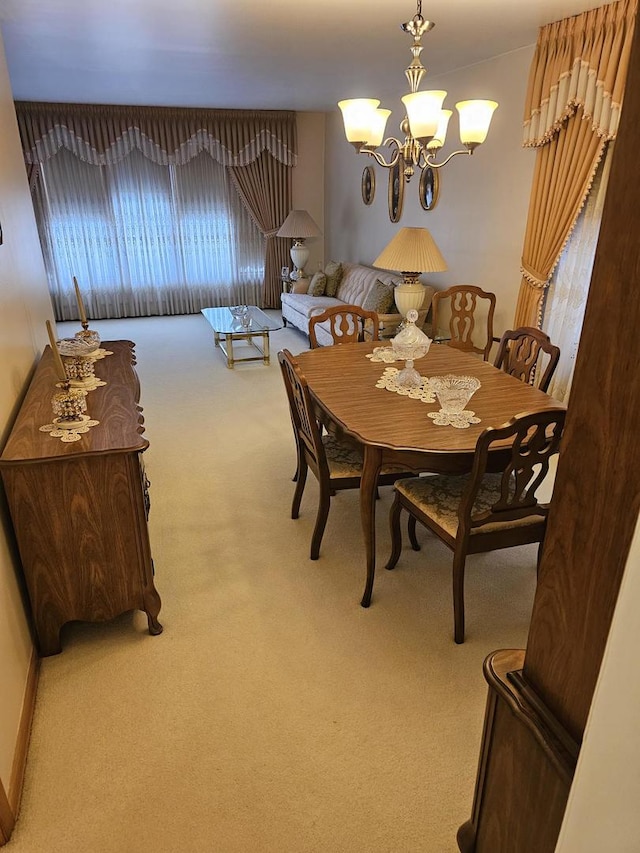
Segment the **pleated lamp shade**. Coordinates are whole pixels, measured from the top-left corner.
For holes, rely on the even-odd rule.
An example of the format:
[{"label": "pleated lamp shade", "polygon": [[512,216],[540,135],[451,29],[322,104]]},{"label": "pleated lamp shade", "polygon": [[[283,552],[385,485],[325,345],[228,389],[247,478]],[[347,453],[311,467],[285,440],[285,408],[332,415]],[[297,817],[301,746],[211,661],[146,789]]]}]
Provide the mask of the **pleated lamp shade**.
[{"label": "pleated lamp shade", "polygon": [[411,227],[402,227],[372,264],[376,267],[403,272],[403,283],[396,285],[394,294],[396,305],[400,313],[405,316],[410,309],[420,310],[424,299],[425,288],[418,279],[419,273],[447,271],[447,265],[429,231],[425,228]]},{"label": "pleated lamp shade", "polygon": [[302,239],[320,236],[320,229],[306,210],[292,209],[277,233],[277,236]]},{"label": "pleated lamp shade", "polygon": [[447,265],[429,231],[425,228],[411,227],[402,227],[372,264],[384,269],[416,273],[447,271]]}]

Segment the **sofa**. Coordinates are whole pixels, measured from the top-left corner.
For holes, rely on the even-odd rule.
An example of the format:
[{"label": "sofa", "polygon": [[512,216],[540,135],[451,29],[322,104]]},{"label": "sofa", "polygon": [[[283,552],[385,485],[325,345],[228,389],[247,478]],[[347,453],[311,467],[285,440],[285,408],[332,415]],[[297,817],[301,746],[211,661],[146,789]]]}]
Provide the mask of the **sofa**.
[{"label": "sofa", "polygon": [[[380,337],[394,336],[402,317],[397,311],[393,298],[393,287],[402,281],[402,276],[351,262],[330,262],[323,271],[318,271],[309,282],[307,292],[283,292],[281,296],[283,324],[289,323],[308,335],[310,317],[323,311],[328,307],[343,304],[352,304],[377,312],[380,323]],[[418,321],[422,326],[427,318],[435,288],[425,284],[425,296]],[[332,344],[333,340],[329,331],[321,324],[315,327],[318,343],[323,346]],[[294,283],[294,287],[299,291],[300,287]]]}]

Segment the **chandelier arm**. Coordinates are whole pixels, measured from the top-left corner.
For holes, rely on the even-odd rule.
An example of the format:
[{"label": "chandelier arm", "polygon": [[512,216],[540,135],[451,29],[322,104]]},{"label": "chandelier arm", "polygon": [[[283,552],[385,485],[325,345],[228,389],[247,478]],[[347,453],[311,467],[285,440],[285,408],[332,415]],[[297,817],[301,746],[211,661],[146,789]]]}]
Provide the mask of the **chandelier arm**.
[{"label": "chandelier arm", "polygon": [[393,168],[398,163],[401,153],[399,148],[396,149],[395,153],[391,158],[389,162],[385,161],[384,156],[376,150],[366,148],[362,148],[360,153],[364,153],[375,158],[376,162],[384,168]]},{"label": "chandelier arm", "polygon": [[441,162],[437,162],[432,159],[430,155],[424,155],[425,166],[435,169],[441,168],[449,163],[452,158],[459,154],[465,154],[472,155],[473,150],[465,148],[453,152],[446,157],[446,159]]}]

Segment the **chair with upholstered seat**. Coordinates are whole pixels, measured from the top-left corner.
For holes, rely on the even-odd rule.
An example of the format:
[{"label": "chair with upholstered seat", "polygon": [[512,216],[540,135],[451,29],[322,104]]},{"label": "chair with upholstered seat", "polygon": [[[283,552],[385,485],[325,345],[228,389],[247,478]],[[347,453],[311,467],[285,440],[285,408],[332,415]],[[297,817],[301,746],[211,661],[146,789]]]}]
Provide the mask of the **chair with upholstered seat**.
[{"label": "chair with upholstered seat", "polygon": [[311,349],[319,346],[316,334],[316,325],[328,322],[328,329],[335,344],[358,342],[364,340],[364,328],[367,323],[367,333],[370,339],[379,341],[379,320],[376,312],[366,310],[357,305],[344,304],[340,306],[333,306],[326,309],[321,313],[311,317],[309,321],[309,338]]},{"label": "chair with upholstered seat", "polygon": [[[312,560],[318,559],[320,547],[328,516],[331,496],[339,490],[360,488],[363,460],[361,449],[340,441],[330,434],[322,435],[313,408],[313,404],[306,380],[289,351],[285,349],[277,353],[289,402],[297,450],[297,477],[291,512],[291,518],[297,520],[309,467],[318,480],[320,495],[316,521],[311,543],[310,556]],[[407,476],[407,472],[388,466],[382,468],[378,481],[378,485],[392,485],[399,476]]]},{"label": "chair with upholstered seat", "polygon": [[505,332],[500,340],[499,347],[494,364],[498,368],[528,384],[536,385],[540,390],[546,392],[558,363],[560,355],[560,348],[551,343],[549,336],[539,329],[532,327],[521,327],[515,330],[509,330]]},{"label": "chair with upholstered seat", "polygon": [[[440,329],[443,318],[444,301],[450,300],[450,315],[448,323],[450,339],[445,342],[450,346],[465,352],[481,354],[484,360],[488,359],[493,342],[493,322],[496,300],[495,294],[473,285],[457,285],[435,293],[432,302],[432,327],[436,335]],[[475,334],[480,341],[480,345],[474,344],[474,331],[476,333],[478,300],[485,302],[486,315],[481,334]]]},{"label": "chair with upholstered seat", "polygon": [[[545,534],[548,505],[540,502],[535,495],[549,470],[550,459],[558,453],[565,416],[565,409],[552,409],[541,412],[519,415],[501,427],[485,429],[477,441],[472,470],[469,475],[438,475],[426,477],[412,477],[398,481],[395,487],[395,497],[390,514],[392,550],[386,569],[393,569],[399,558],[402,546],[400,519],[403,508],[409,512],[409,537],[414,550],[421,550],[416,538],[416,520],[424,525],[453,551],[453,586],[454,638],[456,643],[463,643],[465,630],[464,595],[464,575],[467,555],[531,543],[541,543]],[[506,443],[507,447],[501,452],[498,448]]]}]

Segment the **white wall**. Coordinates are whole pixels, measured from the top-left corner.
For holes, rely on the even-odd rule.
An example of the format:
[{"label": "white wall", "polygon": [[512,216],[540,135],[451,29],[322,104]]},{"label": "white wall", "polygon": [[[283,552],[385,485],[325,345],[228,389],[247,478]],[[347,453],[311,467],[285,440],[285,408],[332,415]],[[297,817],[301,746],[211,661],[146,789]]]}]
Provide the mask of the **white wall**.
[{"label": "white wall", "polygon": [[[45,319],[53,317],[25,171],[3,46],[0,39],[0,220],[3,232],[3,244],[0,249],[0,447],[4,444],[31,370],[46,341]],[[32,646],[18,587],[4,494],[0,488],[0,780],[8,790]]]},{"label": "white wall", "polygon": [[297,113],[298,153],[298,163],[293,172],[293,208],[307,210],[322,232],[320,237],[305,241],[310,251],[309,259],[305,268],[309,277],[315,272],[319,263],[323,263],[325,246],[324,225],[325,214],[324,199],[325,121],[326,117],[324,113]]},{"label": "white wall", "polygon": [[[444,105],[452,108],[457,100],[478,97],[490,98],[499,102],[487,141],[471,156],[457,156],[441,171],[441,198],[434,210],[425,213],[418,200],[418,174],[405,188],[404,213],[396,226],[389,221],[387,205],[388,171],[375,164],[377,186],[373,203],[367,207],[361,200],[361,175],[365,165],[374,165],[373,159],[357,154],[345,139],[338,108],[328,116],[325,186],[326,224],[326,248],[328,257],[370,264],[401,226],[418,226],[430,229],[448,264],[448,271],[423,278],[440,289],[454,284],[473,283],[497,294],[496,335],[511,327],[520,283],[519,269],[535,155],[521,147],[524,100],[533,50],[532,46],[439,78],[426,77],[422,88],[443,88],[449,92]],[[399,135],[398,124],[404,114],[400,97],[406,90],[402,69],[398,69],[397,81],[391,97],[376,93],[386,107],[394,109],[387,126],[387,135]],[[459,147],[457,112],[452,118],[444,154]]]}]

